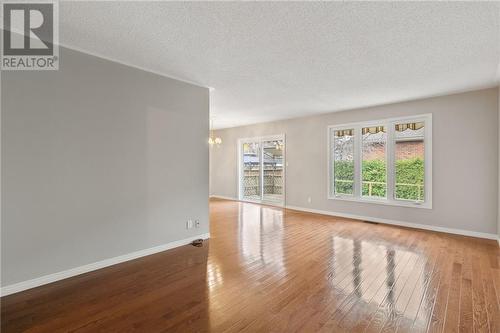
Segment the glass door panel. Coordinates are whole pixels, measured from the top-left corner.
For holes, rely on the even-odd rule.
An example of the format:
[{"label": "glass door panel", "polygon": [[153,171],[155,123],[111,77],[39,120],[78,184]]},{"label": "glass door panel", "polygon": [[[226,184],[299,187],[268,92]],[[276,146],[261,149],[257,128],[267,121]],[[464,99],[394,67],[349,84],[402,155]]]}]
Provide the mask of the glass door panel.
[{"label": "glass door panel", "polygon": [[283,140],[270,140],[268,141],[262,141],[263,157],[263,195],[262,200],[265,201],[279,203],[283,202],[283,187],[284,179],[283,156],[284,144]]},{"label": "glass door panel", "polygon": [[242,145],[242,171],[240,176],[242,177],[241,182],[241,195],[244,200],[261,201],[261,155],[259,142],[244,142]]}]

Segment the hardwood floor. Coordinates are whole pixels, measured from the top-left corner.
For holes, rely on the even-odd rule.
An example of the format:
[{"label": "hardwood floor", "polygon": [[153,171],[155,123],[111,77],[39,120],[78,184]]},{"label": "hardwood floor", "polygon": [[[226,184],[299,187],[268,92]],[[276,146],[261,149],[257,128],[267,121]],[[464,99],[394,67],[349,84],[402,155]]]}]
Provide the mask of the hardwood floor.
[{"label": "hardwood floor", "polygon": [[500,332],[500,290],[499,247],[495,241],[382,225],[231,201],[212,200],[210,205],[211,239],[200,248],[188,245],[2,298],[2,332],[305,332]]}]

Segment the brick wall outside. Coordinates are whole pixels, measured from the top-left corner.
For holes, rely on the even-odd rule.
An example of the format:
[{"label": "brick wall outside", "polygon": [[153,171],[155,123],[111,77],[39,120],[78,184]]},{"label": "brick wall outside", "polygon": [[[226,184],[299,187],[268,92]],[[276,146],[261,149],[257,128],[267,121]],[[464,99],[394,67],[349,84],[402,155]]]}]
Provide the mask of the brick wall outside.
[{"label": "brick wall outside", "polygon": [[396,142],[396,160],[411,159],[419,157],[423,159],[424,157],[424,141],[406,141],[402,142]]},{"label": "brick wall outside", "polygon": [[[420,141],[401,141],[396,143],[396,160],[409,159],[420,157],[420,158],[424,158],[424,142],[419,140]],[[377,144],[372,144],[369,149],[363,150],[363,160],[385,159],[385,146]]]}]

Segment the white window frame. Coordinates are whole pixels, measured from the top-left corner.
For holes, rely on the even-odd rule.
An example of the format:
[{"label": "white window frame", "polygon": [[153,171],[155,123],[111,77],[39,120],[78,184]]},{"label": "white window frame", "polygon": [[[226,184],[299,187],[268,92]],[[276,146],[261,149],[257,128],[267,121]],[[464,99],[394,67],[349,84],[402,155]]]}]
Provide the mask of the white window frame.
[{"label": "white window frame", "polygon": [[[422,114],[420,115],[375,120],[337,125],[332,125],[327,127],[327,157],[327,176],[328,182],[327,187],[328,199],[380,204],[387,205],[419,208],[432,209],[432,114]],[[395,142],[394,138],[395,132],[395,124],[404,123],[410,122],[425,122],[424,131],[424,201],[416,201],[399,199],[395,199]],[[387,132],[386,153],[386,198],[363,197],[361,189],[362,179],[361,169],[362,163],[362,141],[361,128],[370,126],[385,126]],[[336,130],[343,130],[346,129],[354,129],[354,191],[353,195],[334,194],[334,185],[332,182],[334,171],[334,165],[332,159],[332,133]]]}]

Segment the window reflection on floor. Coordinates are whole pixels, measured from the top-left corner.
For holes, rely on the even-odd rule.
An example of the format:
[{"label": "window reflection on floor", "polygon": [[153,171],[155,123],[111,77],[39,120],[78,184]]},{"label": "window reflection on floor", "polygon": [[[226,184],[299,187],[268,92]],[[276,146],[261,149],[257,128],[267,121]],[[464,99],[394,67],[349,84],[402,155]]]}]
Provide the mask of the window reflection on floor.
[{"label": "window reflection on floor", "polygon": [[[237,202],[219,203],[221,208],[228,207],[221,215],[217,209],[211,213],[216,221],[211,227],[214,235],[209,254],[207,277],[210,311],[210,324],[214,331],[222,331],[229,328],[226,324],[256,332],[265,331],[277,325],[276,318],[283,318],[276,330],[286,332],[289,325],[300,328],[305,332],[315,332],[319,324],[326,331],[336,331],[340,327],[346,331],[365,331],[369,332],[392,331],[402,327],[401,331],[425,330],[433,319],[436,300],[436,291],[440,283],[436,276],[436,267],[450,266],[442,258],[449,256],[440,245],[440,236],[400,228],[373,225],[345,219],[290,211],[263,205]],[[233,315],[238,317],[241,311],[252,314],[248,322],[242,321],[232,322]]]},{"label": "window reflection on floor", "polygon": [[247,260],[260,260],[263,265],[273,265],[273,269],[277,272],[285,269],[283,262],[283,247],[282,243],[283,233],[283,213],[279,209],[263,206],[246,204],[240,209],[238,222],[240,227],[239,242],[241,249],[241,255]]},{"label": "window reflection on floor", "polygon": [[[341,318],[354,310],[362,308],[366,311],[377,311],[376,316],[383,312],[384,316],[396,317],[404,315],[410,317],[412,321],[417,314],[420,302],[406,303],[412,294],[423,295],[428,281],[424,273],[429,273],[429,266],[426,271],[423,266],[424,262],[423,257],[417,253],[398,248],[397,250],[389,246],[372,242],[333,236],[332,241],[332,284],[339,294],[346,297],[342,299],[343,305],[339,307],[345,313],[339,314]],[[408,274],[410,265],[414,265],[415,275]],[[358,302],[359,299],[363,301],[364,305]]]}]

